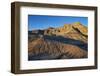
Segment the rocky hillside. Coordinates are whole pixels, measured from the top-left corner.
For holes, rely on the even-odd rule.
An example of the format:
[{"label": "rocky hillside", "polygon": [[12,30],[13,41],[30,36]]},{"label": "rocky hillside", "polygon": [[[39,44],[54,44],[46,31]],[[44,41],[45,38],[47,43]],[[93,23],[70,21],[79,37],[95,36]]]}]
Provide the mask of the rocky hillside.
[{"label": "rocky hillside", "polygon": [[77,23],[70,24],[66,24],[62,27],[56,28],[49,28],[44,31],[44,35],[52,35],[61,36],[73,39],[77,40],[81,40],[82,41],[87,42],[87,36],[88,38],[87,31],[88,33],[87,29],[88,28],[84,26],[79,22],[75,22]]},{"label": "rocky hillside", "polygon": [[56,28],[50,27],[44,30],[37,30],[29,31],[28,40],[29,40],[28,45],[28,59],[31,60],[38,60],[53,59],[64,59],[79,58],[86,58],[87,56],[87,43],[88,45],[87,41],[88,37],[87,31],[87,27],[83,26],[81,23],[77,22],[76,23],[70,24],[66,24],[61,27]]}]

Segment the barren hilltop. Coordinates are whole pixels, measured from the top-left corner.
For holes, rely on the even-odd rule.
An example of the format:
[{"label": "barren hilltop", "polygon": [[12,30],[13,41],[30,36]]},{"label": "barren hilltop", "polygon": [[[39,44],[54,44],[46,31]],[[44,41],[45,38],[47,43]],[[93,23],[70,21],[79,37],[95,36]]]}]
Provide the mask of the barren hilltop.
[{"label": "barren hilltop", "polygon": [[88,43],[87,42],[88,36],[87,31],[88,33],[87,27],[82,25],[80,22],[76,22],[71,24],[66,24],[61,27],[56,28],[50,27],[46,29],[42,30],[36,30],[28,31],[28,59],[31,60],[39,60],[54,59],[68,59],[83,58],[87,58],[87,47]]}]

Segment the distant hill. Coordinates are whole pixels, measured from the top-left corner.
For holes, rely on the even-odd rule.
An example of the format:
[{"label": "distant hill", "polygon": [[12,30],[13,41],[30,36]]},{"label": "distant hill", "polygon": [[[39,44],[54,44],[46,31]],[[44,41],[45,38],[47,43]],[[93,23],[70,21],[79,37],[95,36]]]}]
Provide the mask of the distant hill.
[{"label": "distant hill", "polygon": [[37,30],[29,31],[28,34],[28,41],[29,39],[28,46],[29,60],[38,60],[53,59],[64,59],[79,58],[86,58],[87,56],[87,43],[88,45],[87,41],[88,37],[87,31],[88,33],[87,27],[82,25],[80,22],[76,22],[71,24],[66,24],[61,27],[56,28],[50,27],[46,29],[42,30]]},{"label": "distant hill", "polygon": [[51,29],[49,29],[45,30],[44,35],[52,35],[61,36],[73,39],[77,40],[81,40],[82,41],[87,42],[87,36],[88,38],[87,31],[87,27],[83,26],[81,23],[77,22],[76,23],[70,24],[66,24],[62,27]]}]

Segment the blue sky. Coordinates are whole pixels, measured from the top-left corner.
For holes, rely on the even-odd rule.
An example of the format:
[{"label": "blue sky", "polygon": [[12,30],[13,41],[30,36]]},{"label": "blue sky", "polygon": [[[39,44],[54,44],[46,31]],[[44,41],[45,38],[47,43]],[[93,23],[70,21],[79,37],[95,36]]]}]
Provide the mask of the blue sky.
[{"label": "blue sky", "polygon": [[32,30],[41,29],[45,29],[49,27],[54,27],[54,28],[62,26],[65,24],[70,24],[76,22],[81,22],[83,25],[88,26],[88,18],[86,17],[81,17],[67,16],[57,16],[43,15],[28,15],[28,30]]}]

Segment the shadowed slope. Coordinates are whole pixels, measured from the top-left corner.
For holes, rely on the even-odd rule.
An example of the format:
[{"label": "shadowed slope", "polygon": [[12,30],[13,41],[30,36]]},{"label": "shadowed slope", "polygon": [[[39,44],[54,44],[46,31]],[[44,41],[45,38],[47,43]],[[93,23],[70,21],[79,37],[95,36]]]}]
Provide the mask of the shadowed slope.
[{"label": "shadowed slope", "polygon": [[29,44],[29,49],[28,47],[29,51],[29,60],[33,60],[37,59],[35,60],[40,59],[40,60],[43,59],[55,59],[70,58],[83,58],[87,57],[87,51],[84,50],[75,45],[67,44],[62,43],[58,41],[50,40],[42,38],[38,38],[38,39],[33,41],[30,43]]}]

